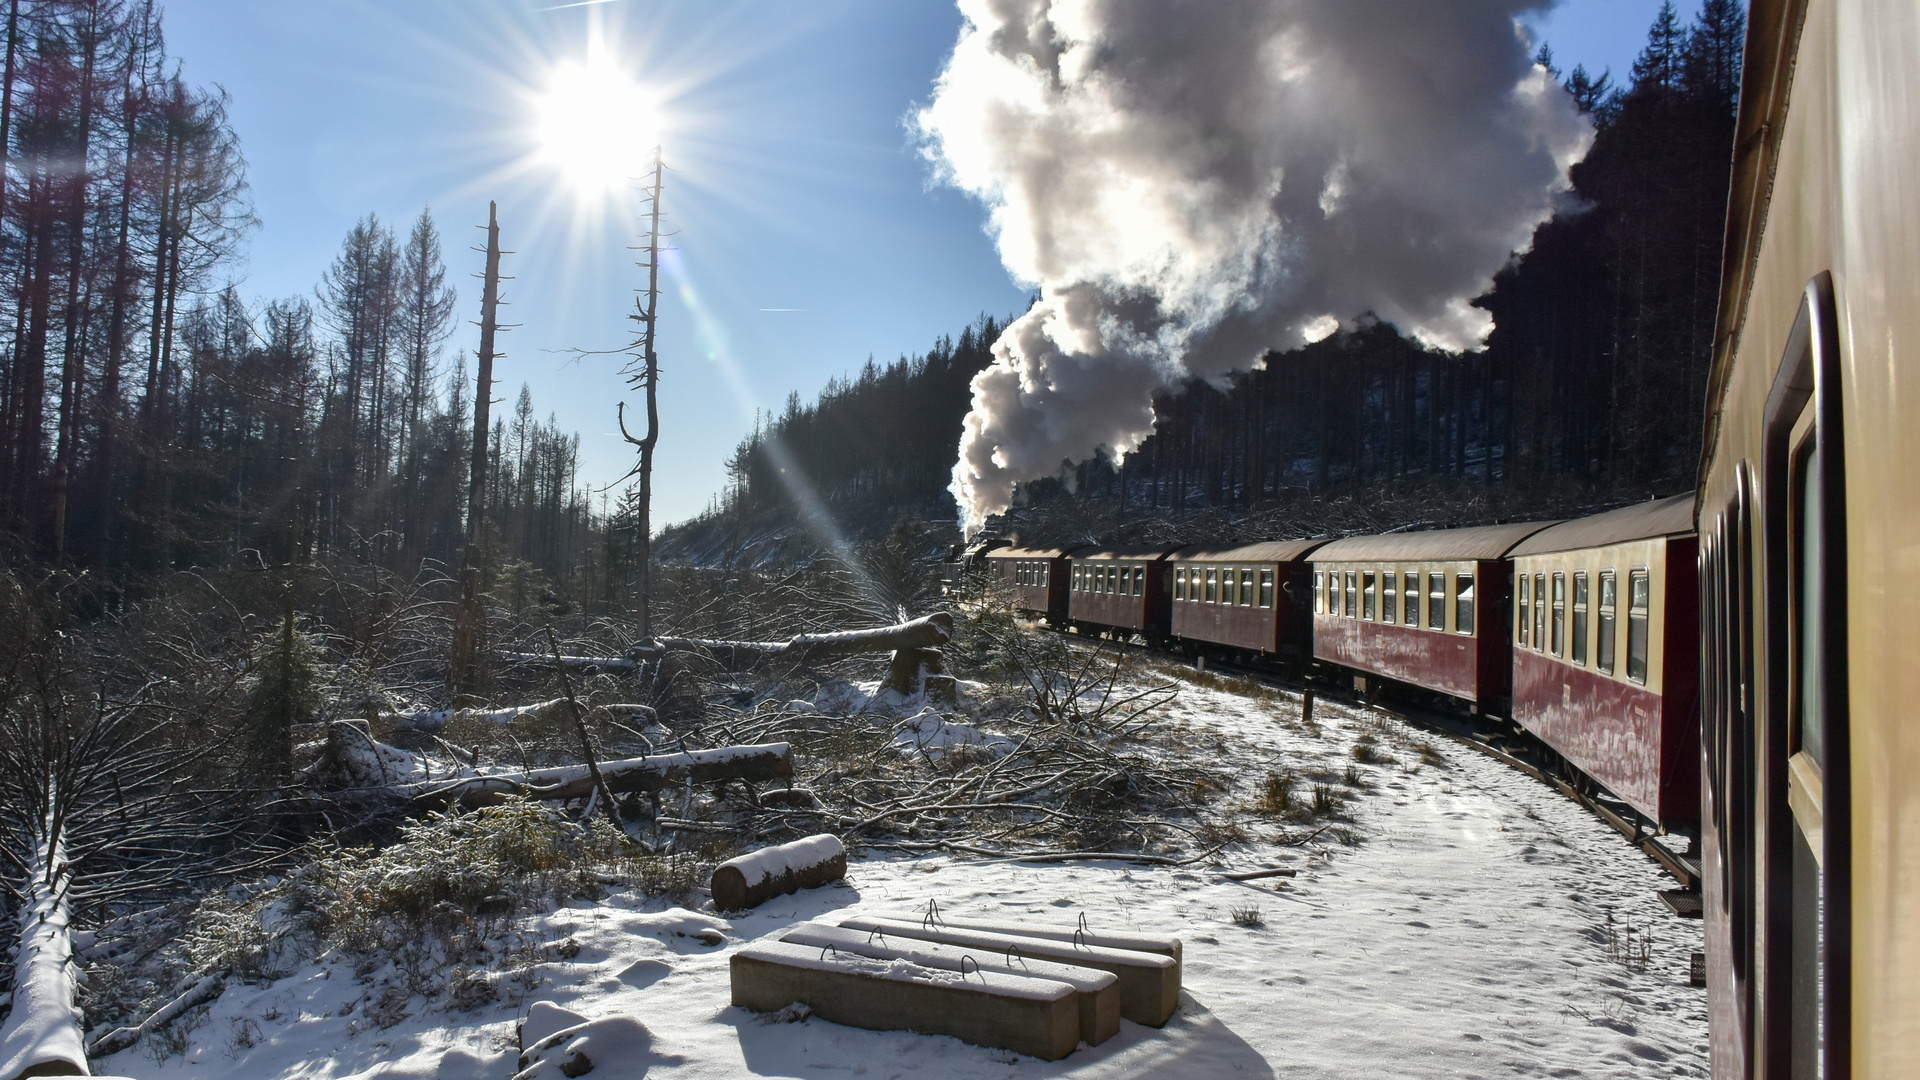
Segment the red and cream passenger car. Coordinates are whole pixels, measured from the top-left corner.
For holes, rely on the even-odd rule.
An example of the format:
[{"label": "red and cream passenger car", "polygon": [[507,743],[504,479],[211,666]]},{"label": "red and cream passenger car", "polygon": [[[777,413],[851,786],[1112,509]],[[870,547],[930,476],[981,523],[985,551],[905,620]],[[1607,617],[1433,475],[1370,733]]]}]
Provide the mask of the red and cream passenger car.
[{"label": "red and cream passenger car", "polygon": [[1297,540],[1219,548],[1185,547],[1172,555],[1171,629],[1174,636],[1188,642],[1218,644],[1258,654],[1293,658],[1304,657],[1310,650],[1311,618],[1310,568],[1304,557],[1327,541]]},{"label": "red and cream passenger car", "polygon": [[1036,549],[1016,547],[1002,547],[986,552],[984,557],[990,573],[1013,590],[1017,604],[1021,609],[1046,618],[1050,622],[1061,623],[1067,618],[1068,598],[1069,554],[1076,549],[1071,547]]},{"label": "red and cream passenger car", "polygon": [[1075,551],[1070,558],[1071,573],[1068,597],[1068,620],[1085,631],[1134,631],[1153,639],[1164,638],[1168,632],[1170,594],[1167,556],[1173,549],[1170,545]]},{"label": "red and cream passenger car", "polygon": [[1566,522],[1532,535],[1513,549],[1513,717],[1557,753],[1648,818],[1663,824],[1697,821],[1699,813],[1698,624],[1692,493]]},{"label": "red and cream passenger car", "polygon": [[1360,673],[1428,689],[1480,705],[1503,701],[1509,691],[1511,660],[1506,631],[1507,553],[1518,543],[1554,522],[1530,522],[1451,530],[1353,537],[1327,544],[1312,554],[1314,598],[1313,639],[1315,658]]}]

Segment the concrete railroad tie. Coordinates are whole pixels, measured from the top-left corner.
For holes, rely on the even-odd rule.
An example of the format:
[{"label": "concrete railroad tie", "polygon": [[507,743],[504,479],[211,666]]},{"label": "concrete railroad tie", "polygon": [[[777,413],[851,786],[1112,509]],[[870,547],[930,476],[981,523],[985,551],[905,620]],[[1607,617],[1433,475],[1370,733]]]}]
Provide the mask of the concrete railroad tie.
[{"label": "concrete railroad tie", "polygon": [[[1183,959],[1180,938],[1169,936],[1118,934],[1092,930],[994,922],[966,919],[949,919],[941,915],[936,920],[936,925],[945,928],[1033,938],[1105,948],[1162,954],[1178,962]],[[867,913],[870,918],[917,923],[925,921],[921,913],[901,913],[880,911]]]},{"label": "concrete railroad tie", "polygon": [[1049,979],[969,970],[966,974],[923,966],[904,959],[878,959],[789,942],[762,942],[746,945],[731,956],[732,1004],[756,1011],[771,1012],[797,1001],[807,1003],[816,1015],[831,1022],[878,1030],[907,1030],[955,1037],[977,1045],[1007,1049],[1045,1060],[1057,1060],[1070,1054],[1081,1040],[1079,994],[1072,984]]},{"label": "concrete railroad tie", "polygon": [[966,929],[918,921],[855,917],[841,920],[840,926],[866,931],[880,930],[890,938],[917,939],[960,947],[976,957],[983,953],[1011,956],[1015,951],[1028,958],[1108,971],[1117,976],[1121,1000],[1120,1013],[1123,1018],[1154,1027],[1163,1026],[1178,1008],[1181,979],[1181,962],[1167,955],[1084,944],[1084,936],[1077,942]]},{"label": "concrete railroad tie", "polygon": [[1108,972],[1013,955],[980,952],[914,939],[889,940],[882,934],[815,922],[804,922],[782,933],[782,941],[848,954],[886,960],[902,959],[924,967],[954,972],[977,970],[985,976],[1015,975],[1052,980],[1070,985],[1076,991],[1081,1040],[1092,1046],[1100,1044],[1117,1032],[1120,1016],[1120,996],[1117,976]]}]

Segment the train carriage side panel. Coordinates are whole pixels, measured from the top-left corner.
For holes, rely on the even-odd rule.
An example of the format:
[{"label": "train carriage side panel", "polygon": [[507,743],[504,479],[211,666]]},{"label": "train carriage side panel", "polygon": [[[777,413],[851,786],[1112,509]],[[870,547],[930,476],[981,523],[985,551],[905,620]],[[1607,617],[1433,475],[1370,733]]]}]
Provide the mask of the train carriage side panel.
[{"label": "train carriage side panel", "polygon": [[1920,723],[1914,722],[1914,658],[1920,655],[1920,608],[1912,600],[1920,527],[1920,203],[1913,190],[1920,163],[1920,22],[1913,0],[1756,0],[1751,6],[1740,106],[1698,506],[1704,636],[1711,651],[1702,669],[1706,911],[1712,1064],[1716,1076],[1915,1077],[1920,1043]]},{"label": "train carriage side panel", "polygon": [[1184,548],[1170,556],[1172,636],[1194,643],[1223,645],[1258,653],[1300,658],[1309,652],[1310,618],[1310,568],[1302,559],[1325,541],[1309,540],[1253,544],[1227,548]]},{"label": "train carriage side panel", "polygon": [[1692,636],[1693,570],[1684,561],[1692,552],[1692,495],[1684,495],[1571,521],[1535,535],[1516,547],[1511,559],[1516,577],[1512,599],[1513,717],[1581,771],[1657,822],[1676,823],[1697,819],[1696,718],[1692,692],[1697,645]]},{"label": "train carriage side panel", "polygon": [[1462,529],[1348,538],[1328,544],[1312,553],[1315,588],[1313,656],[1322,661],[1488,706],[1507,695],[1511,662],[1504,627],[1505,553],[1517,543],[1553,522],[1531,522]]},{"label": "train carriage side panel", "polygon": [[1168,633],[1170,598],[1167,557],[1174,547],[1169,545],[1139,547],[1077,550],[1072,556],[1068,576],[1067,617],[1071,622],[1106,629],[1135,631],[1157,638]]}]

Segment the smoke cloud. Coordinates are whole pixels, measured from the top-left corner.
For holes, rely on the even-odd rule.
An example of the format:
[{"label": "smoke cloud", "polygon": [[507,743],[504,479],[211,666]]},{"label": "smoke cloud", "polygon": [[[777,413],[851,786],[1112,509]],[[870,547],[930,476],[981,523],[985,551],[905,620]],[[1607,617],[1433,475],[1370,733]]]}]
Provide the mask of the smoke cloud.
[{"label": "smoke cloud", "polygon": [[1493,321],[1470,303],[1551,213],[1593,131],[1548,73],[1533,64],[1515,17],[1552,0],[961,0],[963,33],[916,125],[940,178],[983,201],[1005,266],[1041,297],[994,345],[995,363],[975,378],[953,486],[970,526],[1007,507],[1019,482],[1056,473],[1066,461],[1131,452],[1152,432],[1155,390],[1251,368],[1265,352],[1316,341],[1368,311],[1437,350],[1473,351],[1483,346]]}]

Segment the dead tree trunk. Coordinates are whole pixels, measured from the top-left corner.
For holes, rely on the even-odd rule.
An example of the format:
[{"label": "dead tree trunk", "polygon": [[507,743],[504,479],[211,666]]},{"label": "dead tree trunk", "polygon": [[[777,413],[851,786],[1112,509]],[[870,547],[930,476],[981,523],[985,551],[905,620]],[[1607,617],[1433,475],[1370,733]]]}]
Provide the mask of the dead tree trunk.
[{"label": "dead tree trunk", "polygon": [[[74,1007],[74,965],[67,896],[69,870],[60,840],[50,837],[38,846],[26,881],[15,965],[11,1015],[0,1031],[0,1078],[87,1073],[85,1043]],[[48,814],[49,825],[55,824],[54,815]]]},{"label": "dead tree trunk", "polygon": [[631,317],[642,326],[638,371],[629,368],[630,382],[644,388],[647,423],[644,437],[636,438],[626,431],[623,402],[617,406],[617,419],[624,438],[638,448],[639,459],[635,468],[638,480],[636,583],[637,591],[637,624],[642,641],[651,637],[651,562],[650,511],[653,458],[659,435],[657,392],[659,369],[655,346],[659,272],[661,197],[663,169],[660,148],[655,147],[652,183],[649,189],[650,223],[646,246],[648,282],[641,309]]},{"label": "dead tree trunk", "polygon": [[461,574],[462,597],[456,611],[449,679],[456,701],[470,696],[476,687],[480,654],[484,651],[485,622],[480,599],[490,408],[496,333],[500,255],[497,204],[490,202],[481,315],[469,488],[466,547]]}]

